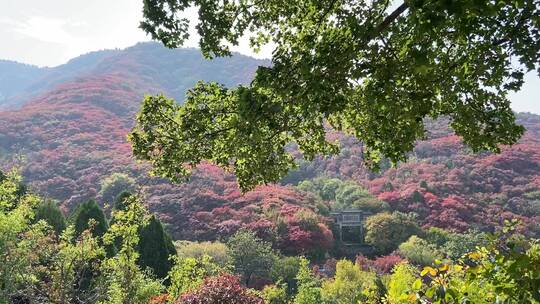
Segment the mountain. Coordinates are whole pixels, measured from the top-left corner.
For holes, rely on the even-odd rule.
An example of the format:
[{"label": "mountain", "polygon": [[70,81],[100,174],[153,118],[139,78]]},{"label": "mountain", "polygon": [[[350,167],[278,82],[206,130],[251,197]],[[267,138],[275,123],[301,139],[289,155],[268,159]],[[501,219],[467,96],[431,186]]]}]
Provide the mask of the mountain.
[{"label": "mountain", "polygon": [[208,61],[202,58],[198,49],[169,50],[156,43],[142,43],[123,50],[100,51],[81,56],[61,66],[43,69],[10,62],[0,62],[0,77],[10,79],[10,84],[0,82],[0,91],[5,96],[0,113],[0,159],[4,168],[18,163],[26,180],[40,194],[60,201],[65,211],[72,210],[78,203],[96,197],[105,204],[100,193],[102,181],[116,173],[124,173],[144,185],[150,210],[157,213],[168,225],[174,237],[185,239],[213,239],[229,235],[240,227],[249,227],[263,235],[285,222],[287,232],[283,246],[299,253],[308,251],[319,245],[329,246],[332,236],[327,227],[328,211],[334,204],[333,200],[306,190],[304,186],[322,176],[351,182],[367,190],[377,202],[385,201],[390,211],[414,212],[423,226],[435,226],[461,231],[471,229],[490,230],[502,224],[503,219],[519,217],[533,234],[540,232],[540,116],[520,113],[517,118],[528,130],[522,140],[512,147],[503,147],[501,154],[482,153],[473,155],[451,131],[444,119],[428,122],[429,138],[417,144],[409,161],[394,168],[388,165],[376,174],[363,166],[361,146],[352,138],[339,133],[329,135],[341,141],[342,149],[339,155],[310,162],[302,162],[299,169],[290,173],[280,184],[261,187],[245,195],[240,194],[234,176],[208,164],[201,165],[188,183],[173,185],[164,180],[148,177],[146,165],[135,162],[126,138],[144,94],[163,93],[181,102],[186,91],[199,80],[216,81],[231,86],[250,82],[258,65],[269,65],[269,62],[240,55]]},{"label": "mountain", "polygon": [[144,94],[162,92],[181,101],[186,91],[200,79],[221,82],[231,86],[249,82],[257,66],[269,63],[239,55],[212,61],[204,60],[197,49],[168,50],[155,43],[143,43],[121,51],[104,51],[84,55],[52,70],[31,85],[31,93],[21,92],[21,96],[45,90],[23,103],[22,107],[0,112],[0,156],[5,163],[9,163],[18,155],[25,155],[24,176],[43,194],[59,200],[70,206],[96,194],[101,177],[117,170],[122,171],[133,162],[126,137]]},{"label": "mountain", "polygon": [[105,58],[119,52],[114,50],[103,50],[105,51],[92,52],[78,57],[71,60],[67,63],[53,68],[42,68],[10,61],[0,61],[0,77],[3,81],[0,85],[0,91],[4,98],[0,98],[0,109],[10,109],[19,108],[34,97],[51,89],[60,84],[74,79],[74,78],[86,76],[99,63]]},{"label": "mountain", "polygon": [[6,104],[8,99],[21,93],[32,83],[46,73],[46,69],[42,69],[36,66],[28,65],[6,60],[0,60],[0,106]]}]

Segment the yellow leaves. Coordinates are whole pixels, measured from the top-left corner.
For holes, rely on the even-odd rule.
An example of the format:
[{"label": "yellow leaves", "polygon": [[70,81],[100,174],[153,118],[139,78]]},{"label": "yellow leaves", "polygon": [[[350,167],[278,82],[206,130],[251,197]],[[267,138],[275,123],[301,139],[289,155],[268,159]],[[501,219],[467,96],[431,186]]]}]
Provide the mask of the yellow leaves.
[{"label": "yellow leaves", "polygon": [[411,293],[410,295],[409,293],[407,300],[412,303],[416,302],[418,299],[418,298],[417,294],[413,293]]},{"label": "yellow leaves", "polygon": [[443,265],[439,267],[439,271],[444,272],[448,271],[449,269],[449,265],[447,264],[443,264]]},{"label": "yellow leaves", "polygon": [[481,253],[476,251],[476,252],[469,253],[467,256],[471,259],[476,261],[481,259],[482,258],[482,254]]},{"label": "yellow leaves", "polygon": [[432,267],[429,266],[425,266],[421,273],[421,276],[426,276],[429,272],[429,275],[434,276],[436,276],[438,272],[438,270]]}]

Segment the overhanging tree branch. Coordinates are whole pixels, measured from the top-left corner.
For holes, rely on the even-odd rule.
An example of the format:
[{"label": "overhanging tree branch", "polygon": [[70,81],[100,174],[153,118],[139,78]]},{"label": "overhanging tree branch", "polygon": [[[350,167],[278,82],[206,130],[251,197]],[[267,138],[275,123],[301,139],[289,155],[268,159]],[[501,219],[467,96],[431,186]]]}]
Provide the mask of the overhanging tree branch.
[{"label": "overhanging tree branch", "polygon": [[404,2],[389,15],[376,27],[374,32],[372,36],[375,37],[379,35],[381,33],[394,21],[403,13],[409,8],[408,3]]}]

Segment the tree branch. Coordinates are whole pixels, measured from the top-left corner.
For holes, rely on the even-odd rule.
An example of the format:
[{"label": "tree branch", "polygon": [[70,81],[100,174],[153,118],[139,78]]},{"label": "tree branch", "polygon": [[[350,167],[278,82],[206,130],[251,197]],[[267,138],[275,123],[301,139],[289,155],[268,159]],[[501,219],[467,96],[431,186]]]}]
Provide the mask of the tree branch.
[{"label": "tree branch", "polygon": [[378,36],[381,33],[394,21],[404,12],[409,8],[408,3],[404,2],[397,8],[380,23],[375,29],[373,36],[374,37]]}]

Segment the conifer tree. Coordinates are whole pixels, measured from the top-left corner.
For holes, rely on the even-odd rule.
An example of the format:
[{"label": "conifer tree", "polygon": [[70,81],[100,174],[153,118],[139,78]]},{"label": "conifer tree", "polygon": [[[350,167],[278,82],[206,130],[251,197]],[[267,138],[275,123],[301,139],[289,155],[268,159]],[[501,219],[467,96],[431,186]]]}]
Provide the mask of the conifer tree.
[{"label": "conifer tree", "polygon": [[[139,228],[139,242],[137,249],[140,255],[138,261],[139,266],[143,269],[149,267],[158,278],[165,278],[172,267],[172,263],[169,259],[169,255],[176,255],[176,250],[171,238],[165,231],[161,222],[153,215],[149,220],[147,225]],[[128,199],[134,195],[127,191],[122,191],[116,198],[114,203],[113,210],[118,211],[125,211],[129,202]],[[120,248],[121,239],[116,239],[115,244],[117,248]],[[114,224],[114,217],[111,221],[111,225]]]},{"label": "conifer tree", "polygon": [[36,209],[35,214],[34,221],[36,222],[40,220],[44,220],[46,222],[52,227],[56,234],[56,235],[60,235],[66,227],[66,223],[65,216],[59,208],[56,202],[49,200],[45,200],[40,202]]},{"label": "conifer tree", "polygon": [[97,237],[101,237],[105,234],[108,229],[108,223],[102,210],[99,206],[93,199],[78,206],[72,216],[72,222],[75,228],[76,235],[79,236],[83,233],[82,232],[90,228],[89,221],[94,219],[95,223],[93,226],[92,231],[93,235]]},{"label": "conifer tree", "polygon": [[[71,221],[75,228],[75,234],[78,238],[84,231],[91,228],[93,237],[102,238],[109,228],[108,222],[103,211],[100,207],[93,199],[78,206],[78,207],[73,214]],[[114,245],[104,246],[108,256],[112,256],[116,253],[116,249]],[[93,221],[92,226],[90,226],[90,221]]]},{"label": "conifer tree", "polygon": [[154,274],[159,278],[165,278],[172,267],[172,263],[169,259],[169,255],[176,255],[176,250],[171,239],[165,231],[161,222],[153,215],[146,226],[140,228],[139,233],[139,238],[138,251],[140,255],[138,263],[143,269],[147,267],[151,268]]}]

